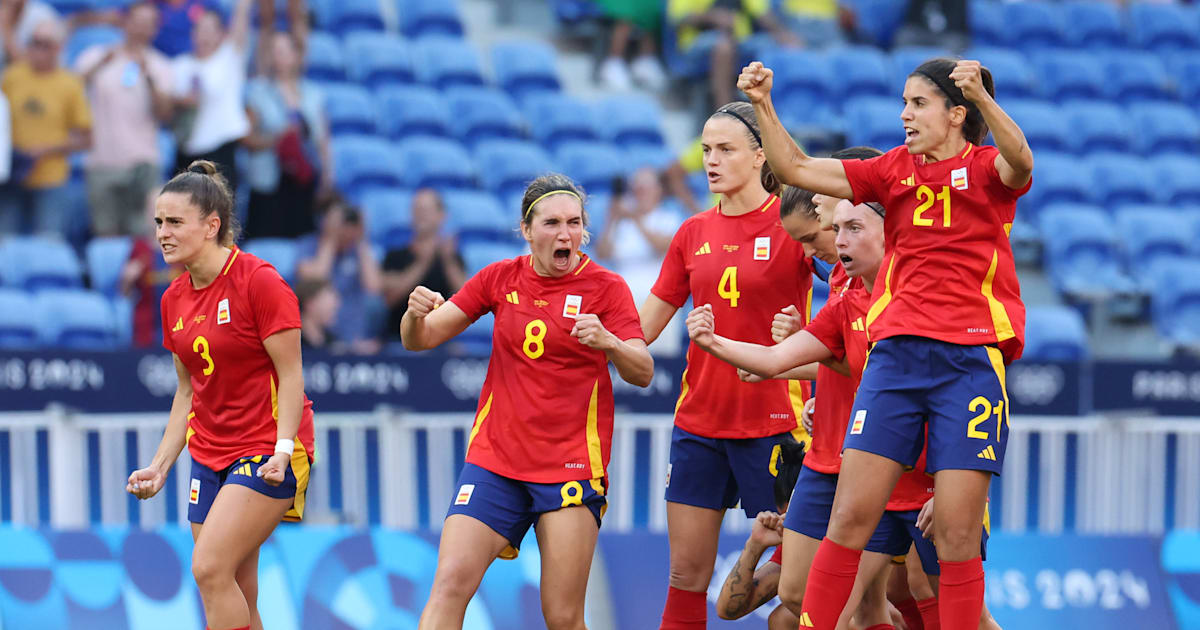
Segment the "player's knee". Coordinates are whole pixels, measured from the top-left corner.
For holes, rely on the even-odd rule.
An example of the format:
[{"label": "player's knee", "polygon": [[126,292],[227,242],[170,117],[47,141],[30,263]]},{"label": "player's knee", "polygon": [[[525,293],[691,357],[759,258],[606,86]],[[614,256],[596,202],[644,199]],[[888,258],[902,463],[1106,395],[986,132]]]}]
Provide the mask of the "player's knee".
[{"label": "player's knee", "polygon": [[673,558],[669,572],[669,585],[678,589],[689,591],[699,591],[706,590],[711,577],[711,567],[705,568],[701,564],[690,559],[684,558],[677,559]]},{"label": "player's knee", "polygon": [[547,630],[581,630],[585,628],[584,621],[584,612],[582,603],[577,604],[558,601],[559,602],[543,602],[543,615]]},{"label": "player's knee", "polygon": [[834,506],[832,512],[827,537],[845,541],[865,535],[868,539],[874,529],[871,524],[873,516],[870,511],[852,504]]},{"label": "player's knee", "polygon": [[778,596],[783,604],[789,609],[794,611],[800,610],[803,600],[805,588],[805,584],[804,580],[795,580],[785,581],[781,579],[778,588]]},{"label": "player's knee", "polygon": [[465,565],[458,564],[452,561],[448,561],[439,566],[436,574],[430,598],[432,600],[436,599],[466,602],[474,595],[474,589],[470,586],[474,581],[474,577]]},{"label": "player's knee", "polygon": [[940,559],[965,560],[980,554],[980,545],[979,541],[980,529],[978,524],[969,525],[953,523],[944,523],[938,530],[936,535],[938,555]]},{"label": "player's knee", "polygon": [[216,557],[210,557],[206,554],[193,554],[192,567],[192,573],[198,588],[202,593],[220,586],[224,583],[233,579],[233,569]]}]

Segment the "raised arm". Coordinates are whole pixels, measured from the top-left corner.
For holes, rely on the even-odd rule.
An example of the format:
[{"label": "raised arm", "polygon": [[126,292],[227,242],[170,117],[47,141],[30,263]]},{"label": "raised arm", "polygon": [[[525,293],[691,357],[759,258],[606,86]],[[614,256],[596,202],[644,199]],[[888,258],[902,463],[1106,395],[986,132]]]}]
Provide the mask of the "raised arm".
[{"label": "raised arm", "polygon": [[249,41],[251,20],[250,16],[254,0],[237,0],[232,13],[228,34],[230,40],[239,51],[246,51]]},{"label": "raised arm", "polygon": [[402,319],[400,333],[402,343],[406,349],[414,351],[428,350],[438,346],[459,334],[472,323],[465,313],[452,302],[447,302],[442,295],[423,286],[417,286],[409,297],[409,306]]},{"label": "raised arm", "polygon": [[1025,186],[1031,177],[1033,169],[1033,155],[1022,130],[986,91],[983,86],[980,62],[972,60],[961,60],[949,76],[962,91],[964,96],[978,107],[993,137],[999,154],[994,162],[1002,182],[1010,189],[1019,189]]},{"label": "raised arm", "polygon": [[782,183],[829,196],[852,200],[853,193],[840,160],[828,158],[816,158],[806,155],[788,133],[774,108],[770,93],[774,73],[757,61],[745,67],[738,78],[738,88],[746,94],[753,106],[761,132],[764,152],[772,170]]},{"label": "raised arm", "polygon": [[706,305],[692,310],[687,319],[689,336],[700,347],[725,362],[764,378],[771,378],[793,368],[832,357],[830,351],[813,335],[806,331],[801,331],[772,346],[766,346],[731,340],[714,333],[715,323],[711,306]]}]

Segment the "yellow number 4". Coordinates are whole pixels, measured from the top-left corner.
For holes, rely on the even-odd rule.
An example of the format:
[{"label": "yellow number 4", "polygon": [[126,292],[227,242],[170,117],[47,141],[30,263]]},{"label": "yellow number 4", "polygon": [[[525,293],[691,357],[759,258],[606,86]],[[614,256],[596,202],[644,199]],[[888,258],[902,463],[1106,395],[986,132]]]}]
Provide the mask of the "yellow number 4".
[{"label": "yellow number 4", "polygon": [[215,365],[209,353],[209,343],[204,336],[198,336],[194,339],[193,346],[193,351],[198,353],[207,364],[201,373],[206,376],[211,375],[215,369]]},{"label": "yellow number 4", "polygon": [[725,268],[718,286],[718,295],[724,299],[729,300],[731,307],[737,307],[737,303],[740,296],[737,280],[737,266],[730,266]]},{"label": "yellow number 4", "polygon": [[985,431],[980,431],[976,428],[992,415],[996,415],[997,428],[996,439],[1000,440],[1002,419],[1004,414],[1004,401],[1000,400],[994,405],[986,398],[982,396],[976,396],[969,404],[969,410],[979,414],[968,423],[967,436],[973,439],[989,439],[989,434]]},{"label": "yellow number 4", "polygon": [[914,211],[913,224],[917,226],[930,227],[934,224],[933,219],[923,217],[924,212],[932,207],[937,199],[942,201],[943,227],[951,227],[951,207],[949,186],[943,186],[942,191],[936,194],[926,185],[921,185],[916,192],[918,199],[920,203]]}]

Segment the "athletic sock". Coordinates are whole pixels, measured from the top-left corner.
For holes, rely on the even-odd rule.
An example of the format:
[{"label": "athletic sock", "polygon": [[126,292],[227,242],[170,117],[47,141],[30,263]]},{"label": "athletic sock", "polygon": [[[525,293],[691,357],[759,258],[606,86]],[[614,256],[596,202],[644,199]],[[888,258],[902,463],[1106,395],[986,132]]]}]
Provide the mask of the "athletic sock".
[{"label": "athletic sock", "polygon": [[707,593],[690,591],[669,587],[667,599],[663,612],[660,630],[702,630],[706,628],[707,614]]},{"label": "athletic sock", "polygon": [[898,602],[892,602],[900,612],[909,630],[924,630],[924,626],[920,610],[916,601],[912,597]]},{"label": "athletic sock", "polygon": [[802,611],[799,627],[820,630],[834,630],[841,614],[852,591],[862,551],[845,547],[826,537],[822,540],[814,558],[809,574],[802,604]]},{"label": "athletic sock", "polygon": [[940,561],[941,575],[939,590],[941,629],[946,630],[976,630],[980,620],[984,597],[984,572],[980,556],[970,560],[959,562]]},{"label": "athletic sock", "polygon": [[920,617],[924,626],[924,630],[940,630],[940,624],[938,598],[936,596],[918,601],[916,604],[920,612]]}]

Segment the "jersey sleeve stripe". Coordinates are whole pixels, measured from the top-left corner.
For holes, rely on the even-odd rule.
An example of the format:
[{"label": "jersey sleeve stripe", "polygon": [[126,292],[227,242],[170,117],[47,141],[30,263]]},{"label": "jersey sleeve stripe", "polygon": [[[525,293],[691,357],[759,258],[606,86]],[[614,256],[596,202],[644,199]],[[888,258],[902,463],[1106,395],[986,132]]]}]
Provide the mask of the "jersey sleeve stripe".
[{"label": "jersey sleeve stripe", "polygon": [[489,413],[493,398],[493,394],[489,393],[488,397],[484,405],[478,413],[468,439],[467,448],[469,449],[471,444],[480,430],[482,423]]},{"label": "jersey sleeve stripe", "polygon": [[277,387],[274,376],[269,376],[270,388],[270,396],[272,417],[277,423],[279,418],[278,409],[278,400]]},{"label": "jersey sleeve stripe", "polygon": [[987,301],[993,325],[993,329],[998,342],[1014,337],[1015,333],[1004,305],[993,296],[993,284],[998,264],[998,252],[994,249],[990,266],[981,287],[981,292]]},{"label": "jersey sleeve stripe", "polygon": [[223,271],[222,270],[222,275],[227,275],[232,266],[233,262],[234,262],[240,253],[240,249],[235,246]]},{"label": "jersey sleeve stripe", "polygon": [[887,270],[884,276],[884,291],[876,301],[870,306],[865,323],[868,330],[868,336],[871,324],[877,319],[890,302],[892,297],[891,286],[891,279],[895,261],[894,255],[889,262]]},{"label": "jersey sleeve stripe", "polygon": [[586,435],[589,461],[592,478],[602,478],[605,473],[602,450],[602,446],[598,426],[598,379],[593,386],[589,402],[587,414]]}]

